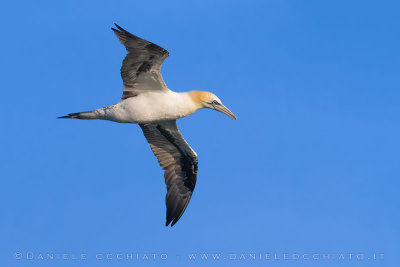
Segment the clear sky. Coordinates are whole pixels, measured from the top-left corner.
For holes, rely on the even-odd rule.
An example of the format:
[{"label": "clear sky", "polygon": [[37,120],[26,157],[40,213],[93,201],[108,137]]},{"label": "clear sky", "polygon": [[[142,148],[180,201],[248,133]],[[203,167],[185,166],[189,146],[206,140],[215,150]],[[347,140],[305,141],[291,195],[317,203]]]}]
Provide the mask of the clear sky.
[{"label": "clear sky", "polygon": [[[7,1],[1,4],[1,61],[0,149],[1,175],[0,266],[11,266],[308,266],[400,266],[399,166],[400,154],[400,74],[399,5],[397,1],[117,1],[40,1]],[[181,132],[199,156],[198,182],[191,201],[181,220],[172,228],[165,227],[165,186],[162,172],[138,126],[99,121],[57,120],[58,116],[114,104],[120,100],[122,85],[119,70],[125,51],[110,28],[115,22],[135,34],[162,46],[171,53],[161,69],[167,85],[174,91],[205,90],[214,92],[238,117],[237,122],[212,110],[202,110],[177,122]],[[221,260],[200,260],[200,253],[221,253]],[[67,259],[39,259],[47,254],[66,254]],[[364,260],[349,257],[348,253],[364,255]],[[257,260],[249,259],[249,253],[257,253]],[[82,254],[86,254],[86,260],[73,260]],[[196,260],[188,258],[191,253],[197,254]],[[116,259],[118,253],[122,254],[123,260]],[[131,252],[134,259],[125,259]],[[378,260],[371,259],[376,252]],[[345,258],[337,259],[342,252]]]}]

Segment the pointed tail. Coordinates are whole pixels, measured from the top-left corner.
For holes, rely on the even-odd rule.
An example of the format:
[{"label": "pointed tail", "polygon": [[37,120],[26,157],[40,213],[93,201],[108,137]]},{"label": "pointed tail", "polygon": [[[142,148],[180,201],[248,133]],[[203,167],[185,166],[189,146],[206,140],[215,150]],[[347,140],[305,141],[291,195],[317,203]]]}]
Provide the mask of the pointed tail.
[{"label": "pointed tail", "polygon": [[57,117],[63,119],[65,118],[76,119],[99,119],[95,111],[89,111],[85,112],[71,113],[65,116]]}]

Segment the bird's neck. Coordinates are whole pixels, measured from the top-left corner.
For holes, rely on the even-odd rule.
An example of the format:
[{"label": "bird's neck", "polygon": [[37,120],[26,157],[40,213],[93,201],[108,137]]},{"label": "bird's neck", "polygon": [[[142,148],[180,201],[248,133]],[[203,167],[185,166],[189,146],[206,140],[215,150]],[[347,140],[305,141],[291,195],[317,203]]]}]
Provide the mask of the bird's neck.
[{"label": "bird's neck", "polygon": [[197,111],[197,110],[202,108],[198,101],[194,96],[191,90],[188,92],[171,92],[172,99],[170,99],[171,103],[173,103],[173,107],[171,107],[172,110],[176,110],[174,112],[180,117],[185,117]]}]

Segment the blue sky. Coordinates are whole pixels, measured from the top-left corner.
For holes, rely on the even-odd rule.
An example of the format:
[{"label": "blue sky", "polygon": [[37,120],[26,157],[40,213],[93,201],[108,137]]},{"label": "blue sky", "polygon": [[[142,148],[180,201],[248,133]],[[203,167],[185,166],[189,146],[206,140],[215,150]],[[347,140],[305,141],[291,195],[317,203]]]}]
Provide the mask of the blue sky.
[{"label": "blue sky", "polygon": [[[400,202],[398,195],[399,181],[400,44],[398,12],[400,5],[395,1],[169,1],[9,1],[2,4],[0,15],[2,37],[0,62],[2,97],[0,108],[1,181],[0,266],[129,266],[133,265],[196,266],[399,266]],[[115,22],[135,34],[163,46],[172,54],[164,63],[162,73],[167,85],[174,91],[207,90],[214,92],[238,117],[237,121],[210,110],[203,110],[178,122],[181,132],[199,155],[198,182],[192,199],[183,217],[173,228],[165,228],[165,186],[162,172],[138,126],[99,121],[56,120],[58,116],[105,106],[119,101],[122,88],[119,70],[125,51],[110,29]],[[330,259],[304,260],[283,260],[285,252],[292,258],[294,254],[331,254]],[[117,253],[140,255],[158,253],[157,260],[116,260]],[[228,260],[189,260],[188,254],[219,253]],[[280,260],[249,260],[248,253],[277,254]],[[39,254],[67,254],[68,260],[40,260]],[[348,253],[364,253],[365,260],[349,259]],[[113,260],[96,260],[98,253],[112,254]],[[368,260],[375,253],[384,253],[384,259]],[[231,260],[229,254],[239,256],[243,253],[248,259]],[[82,253],[86,254],[87,260],[71,260]],[[332,255],[346,254],[344,260],[332,259]],[[22,252],[22,260],[14,259],[17,252]],[[167,254],[167,260],[160,259],[161,252]]]}]

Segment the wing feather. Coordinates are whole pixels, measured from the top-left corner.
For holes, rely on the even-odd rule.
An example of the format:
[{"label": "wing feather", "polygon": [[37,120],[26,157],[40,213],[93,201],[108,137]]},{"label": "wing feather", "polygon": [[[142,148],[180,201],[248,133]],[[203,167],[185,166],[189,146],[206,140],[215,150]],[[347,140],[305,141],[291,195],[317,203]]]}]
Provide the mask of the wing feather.
[{"label": "wing feather", "polygon": [[161,73],[161,66],[164,60],[169,56],[169,52],[163,48],[155,44],[145,40],[130,33],[119,26],[120,25],[115,24],[117,29],[113,28],[112,29],[122,44],[125,46],[128,53],[123,61],[121,69],[121,75],[123,82],[123,88],[124,90],[122,99],[124,99],[135,96],[139,93],[148,90],[168,90],[163,80]]},{"label": "wing feather", "polygon": [[184,212],[190,200],[191,196],[196,184],[198,163],[197,156],[181,135],[177,127],[175,120],[154,124],[139,124],[154,154],[157,158],[160,165],[165,171],[164,176],[167,188],[166,203],[167,208],[166,227],[171,223],[171,227],[178,221]]}]

